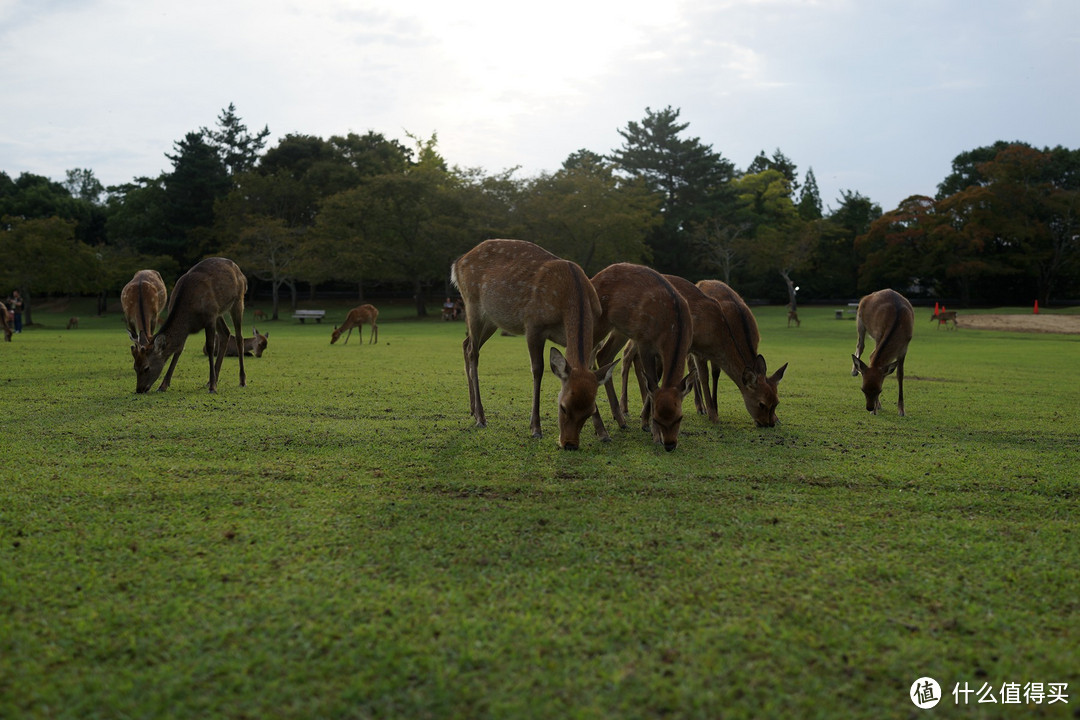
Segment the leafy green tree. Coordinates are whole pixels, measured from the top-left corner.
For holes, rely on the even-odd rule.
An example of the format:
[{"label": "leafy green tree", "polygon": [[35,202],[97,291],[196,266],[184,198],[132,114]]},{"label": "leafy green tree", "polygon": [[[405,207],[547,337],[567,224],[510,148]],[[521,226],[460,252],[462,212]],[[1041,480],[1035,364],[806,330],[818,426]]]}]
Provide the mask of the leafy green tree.
[{"label": "leafy green tree", "polygon": [[656,113],[646,107],[646,116],[640,123],[631,121],[626,128],[618,131],[624,140],[623,146],[612,153],[611,158],[622,172],[643,180],[648,188],[662,196],[663,223],[652,232],[649,242],[653,250],[654,263],[663,271],[689,276],[696,273],[696,254],[691,226],[704,223],[720,214],[730,199],[725,186],[735,176],[734,165],[697,138],[680,137],[690,124],[678,122],[680,111],[669,107]]},{"label": "leafy green tree", "polygon": [[[73,221],[76,239],[94,246],[105,240],[106,211],[100,204],[88,198],[75,196],[65,184],[53,181],[46,177],[23,172],[14,182],[5,173],[0,183],[0,215],[9,215],[37,219],[56,217]],[[69,173],[86,173],[90,171],[69,171]]]},{"label": "leafy green tree", "polygon": [[799,189],[797,165],[778,148],[777,148],[771,157],[765,155],[762,149],[748,167],[745,175],[757,174],[769,170],[775,170],[779,172],[786,178],[789,187],[794,194]]},{"label": "leafy green tree", "polygon": [[228,174],[235,175],[253,169],[270,133],[268,126],[253,136],[236,112],[235,104],[231,103],[218,116],[216,129],[202,128],[200,132],[210,146],[216,150]]},{"label": "leafy green tree", "polygon": [[873,221],[882,215],[881,207],[856,191],[841,190],[838,209],[830,211],[825,223],[821,227],[822,232],[808,269],[806,285],[809,296],[823,298],[852,298],[859,293],[858,275],[860,259],[855,250],[855,238],[868,232]]},{"label": "leafy green tree", "polygon": [[800,217],[805,220],[810,221],[821,219],[823,215],[823,207],[817,182],[812,168],[809,168],[805,174],[804,181],[800,190],[797,206]]},{"label": "leafy green tree", "polygon": [[24,300],[25,324],[32,325],[32,298],[34,293],[66,292],[81,292],[91,289],[96,272],[97,258],[92,249],[75,237],[75,223],[56,216],[30,219],[7,215],[0,222],[0,257],[5,259],[0,265],[0,286],[18,288]]},{"label": "leafy green tree", "polygon": [[779,274],[786,284],[789,306],[793,311],[797,306],[796,287],[791,274],[807,265],[820,231],[816,223],[804,221],[800,218],[791,196],[791,188],[786,176],[780,170],[770,169],[747,175],[732,182],[736,200],[737,217],[751,227],[750,235],[743,243],[749,267],[753,271]]},{"label": "leafy green tree", "polygon": [[66,171],[66,179],[63,185],[70,195],[93,206],[102,205],[102,197],[105,193],[105,189],[101,182],[96,178],[92,170],[86,169],[74,169]]},{"label": "leafy green tree", "polygon": [[553,174],[542,174],[529,184],[519,202],[518,211],[527,229],[526,236],[561,257],[575,260],[590,276],[615,261],[647,262],[651,255],[647,240],[651,231],[661,223],[659,196],[651,192],[640,179],[619,180],[612,165],[598,155],[578,153],[570,156],[561,169]]},{"label": "leafy green tree", "polygon": [[272,320],[278,320],[280,299],[280,288],[284,285],[292,290],[293,303],[295,307],[295,287],[296,267],[303,255],[303,244],[304,228],[290,227],[282,219],[264,216],[253,216],[247,218],[240,230],[235,242],[225,248],[224,253],[238,264],[246,273],[270,284],[272,296]]},{"label": "leafy green tree", "polygon": [[864,293],[888,287],[903,289],[924,278],[925,256],[928,248],[930,230],[933,226],[936,209],[934,200],[926,196],[916,195],[903,200],[897,208],[886,213],[871,223],[867,233],[856,237],[855,248],[860,259],[858,289]]}]

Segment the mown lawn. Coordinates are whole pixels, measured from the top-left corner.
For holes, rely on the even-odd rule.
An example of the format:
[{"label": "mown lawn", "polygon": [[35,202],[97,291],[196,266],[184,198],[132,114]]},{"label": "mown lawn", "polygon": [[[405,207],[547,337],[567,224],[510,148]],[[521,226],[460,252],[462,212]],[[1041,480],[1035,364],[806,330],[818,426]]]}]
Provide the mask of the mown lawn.
[{"label": "mown lawn", "polygon": [[[543,440],[529,437],[530,378],[523,339],[495,336],[481,352],[480,373],[489,427],[476,430],[469,415],[461,352],[464,324],[412,320],[407,308],[383,310],[379,345],[328,343],[343,306],[318,325],[283,320],[258,325],[271,336],[265,357],[247,360],[249,387],[237,387],[235,359],[226,362],[217,396],[206,393],[207,364],[193,335],[168,392],[136,396],[127,339],[116,316],[82,316],[81,330],[63,330],[69,313],[35,312],[36,326],[0,347],[0,717],[158,717],[905,718],[937,713],[952,717],[1073,717],[1080,706],[1080,541],[1078,534],[1078,336],[937,331],[922,308],[907,361],[906,418],[896,416],[896,381],[886,382],[881,416],[869,416],[851,369],[855,322],[833,320],[833,307],[801,307],[802,327],[788,329],[782,308],[756,308],[770,371],[789,361],[775,429],[755,429],[733,385],[722,385],[719,425],[688,411],[679,448],[667,454],[638,429],[614,432],[614,442],[601,445],[587,426],[579,453],[558,450],[554,377],[544,379]],[[1004,683],[1067,683],[1068,704],[1001,704]],[[937,679],[945,697],[935,710],[918,710],[907,693],[922,675]],[[992,686],[999,704],[956,703],[952,690]]]}]

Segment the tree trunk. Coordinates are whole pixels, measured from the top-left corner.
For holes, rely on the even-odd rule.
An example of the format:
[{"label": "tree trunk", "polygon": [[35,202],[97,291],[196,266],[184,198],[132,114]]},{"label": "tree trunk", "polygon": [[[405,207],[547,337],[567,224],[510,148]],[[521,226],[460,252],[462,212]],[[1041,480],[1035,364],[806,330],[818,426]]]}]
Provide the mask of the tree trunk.
[{"label": "tree trunk", "polygon": [[418,278],[414,280],[414,299],[416,304],[417,314],[418,317],[426,317],[427,315],[425,299],[422,286],[422,281]]},{"label": "tree trunk", "polygon": [[797,309],[796,290],[794,284],[790,278],[788,270],[784,269],[779,273],[786,283],[789,300],[789,310],[795,312]]},{"label": "tree trunk", "polygon": [[363,305],[364,302],[364,287],[362,279],[357,282],[358,288],[358,302]]}]

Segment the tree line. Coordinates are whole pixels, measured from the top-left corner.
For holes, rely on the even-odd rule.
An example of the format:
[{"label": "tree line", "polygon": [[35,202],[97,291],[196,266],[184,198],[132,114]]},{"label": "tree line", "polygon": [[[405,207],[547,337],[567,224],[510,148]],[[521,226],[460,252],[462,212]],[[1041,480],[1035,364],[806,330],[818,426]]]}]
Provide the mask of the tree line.
[{"label": "tree line", "polygon": [[913,195],[888,212],[855,190],[842,190],[834,208],[823,205],[812,167],[803,172],[778,149],[768,156],[763,150],[743,171],[688,131],[678,109],[651,110],[618,131],[623,143],[604,155],[584,148],[569,155],[557,171],[521,179],[514,168],[496,173],[450,165],[440,153],[436,135],[399,142],[374,131],[327,138],[290,133],[268,149],[269,128],[251,132],[230,104],[209,127],[190,132],[166,155],[172,170],[105,189],[89,169],[71,169],[62,182],[25,172],[15,179],[0,171],[0,286],[20,289],[25,299],[52,293],[95,294],[101,309],[138,268],[153,267],[170,282],[202,257],[218,254],[232,258],[272,299],[275,318],[283,301],[295,307],[299,293],[333,285],[354,287],[360,299],[373,288],[411,294],[421,315],[430,296],[447,295],[447,272],[452,260],[486,237],[523,237],[580,264],[590,275],[616,261],[638,262],[693,280],[714,276],[738,288],[745,297],[782,301],[843,299],[888,286],[916,296],[998,304],[1052,303],[1080,292],[1080,151],[1001,141],[957,155],[934,196]]}]

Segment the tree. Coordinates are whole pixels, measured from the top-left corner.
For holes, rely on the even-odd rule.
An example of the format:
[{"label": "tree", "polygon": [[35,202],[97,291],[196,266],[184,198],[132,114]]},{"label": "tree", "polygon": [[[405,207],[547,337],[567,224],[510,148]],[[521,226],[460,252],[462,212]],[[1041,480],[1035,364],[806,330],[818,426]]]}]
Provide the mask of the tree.
[{"label": "tree", "polygon": [[193,264],[204,252],[214,220],[214,203],[228,194],[232,187],[227,168],[214,147],[207,142],[201,133],[191,132],[175,144],[177,154],[165,156],[173,162],[173,171],[163,176],[164,200],[164,240],[170,249],[169,253],[185,266]]},{"label": "tree", "polygon": [[289,227],[282,219],[263,216],[248,217],[235,242],[225,249],[225,254],[235,261],[245,272],[259,279],[270,283],[272,296],[272,319],[277,320],[279,312],[280,286],[285,285],[293,289],[293,298],[295,306],[295,294],[294,279],[296,275],[296,265],[302,255],[303,229]]},{"label": "tree", "polygon": [[799,188],[797,166],[778,147],[771,157],[766,156],[762,149],[747,168],[746,174],[757,174],[769,170],[775,170],[781,173],[786,179],[793,194]]},{"label": "tree", "polygon": [[32,324],[32,293],[79,292],[90,289],[96,272],[97,258],[90,247],[76,239],[74,222],[57,217],[27,219],[5,215],[0,222],[0,257],[5,259],[0,265],[0,285],[19,289],[24,301],[24,312],[27,326]]},{"label": "tree", "polygon": [[222,111],[217,120],[217,130],[201,128],[200,132],[210,146],[216,150],[228,174],[233,175],[253,169],[270,133],[268,126],[255,135],[251,135],[246,126],[236,114],[235,104],[231,103]]},{"label": "tree", "polygon": [[74,169],[66,171],[66,180],[63,184],[64,188],[75,198],[96,206],[101,204],[101,196],[105,193],[105,189],[101,182],[97,180],[92,170],[86,169]]},{"label": "tree", "polygon": [[636,179],[621,181],[615,174],[613,165],[596,154],[578,152],[570,156],[559,171],[551,175],[543,174],[527,185],[518,204],[518,213],[527,229],[527,236],[555,254],[575,261],[591,276],[606,266],[618,261],[647,262],[652,254],[646,242],[650,233],[661,221],[659,197],[647,189],[643,181]]},{"label": "tree", "polygon": [[612,153],[611,158],[622,172],[643,180],[649,189],[662,195],[663,223],[656,228],[649,239],[655,263],[662,271],[685,275],[694,274],[696,258],[690,226],[704,222],[719,214],[728,197],[724,187],[734,176],[734,165],[696,138],[680,138],[690,124],[677,122],[680,111],[669,107],[656,113],[646,107],[646,116],[641,123],[631,121],[626,128],[618,131],[624,140],[623,146]]},{"label": "tree", "polygon": [[785,282],[790,310],[797,309],[796,287],[791,276],[793,272],[805,266],[808,262],[820,231],[818,224],[801,220],[791,197],[791,190],[786,176],[779,170],[769,169],[758,173],[747,175],[731,183],[736,199],[737,217],[751,228],[748,238],[743,243],[751,270],[762,272],[777,272]]},{"label": "tree", "polygon": [[804,182],[801,188],[797,205],[798,211],[801,218],[808,221],[817,220],[823,217],[823,207],[817,182],[812,168],[808,168],[804,178]]},{"label": "tree", "polygon": [[915,195],[906,199],[895,209],[886,213],[871,223],[867,232],[855,238],[855,248],[860,260],[858,288],[862,292],[869,292],[888,287],[904,289],[921,279],[925,265],[923,259],[927,251],[929,230],[932,226],[935,212],[935,202],[927,196]]},{"label": "tree", "polygon": [[829,298],[851,298],[859,294],[858,274],[860,261],[855,249],[855,238],[868,232],[871,225],[882,213],[880,206],[856,191],[841,190],[838,209],[829,211],[826,221],[821,227],[821,236],[810,263],[806,285],[814,297]]}]

